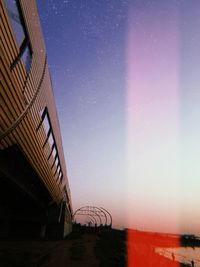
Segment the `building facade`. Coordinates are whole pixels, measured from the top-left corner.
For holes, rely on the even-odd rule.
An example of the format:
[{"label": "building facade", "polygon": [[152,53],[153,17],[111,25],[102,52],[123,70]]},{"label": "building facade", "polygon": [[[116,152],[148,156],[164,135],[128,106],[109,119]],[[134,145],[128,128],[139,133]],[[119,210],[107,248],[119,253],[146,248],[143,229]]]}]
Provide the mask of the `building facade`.
[{"label": "building facade", "polygon": [[0,189],[0,222],[1,226],[0,235],[21,234],[31,233],[33,235],[63,237],[71,231],[72,215],[72,208],[71,199],[62,145],[60,130],[56,111],[46,53],[35,0],[28,1],[24,0],[4,0],[0,2],[0,53]]}]

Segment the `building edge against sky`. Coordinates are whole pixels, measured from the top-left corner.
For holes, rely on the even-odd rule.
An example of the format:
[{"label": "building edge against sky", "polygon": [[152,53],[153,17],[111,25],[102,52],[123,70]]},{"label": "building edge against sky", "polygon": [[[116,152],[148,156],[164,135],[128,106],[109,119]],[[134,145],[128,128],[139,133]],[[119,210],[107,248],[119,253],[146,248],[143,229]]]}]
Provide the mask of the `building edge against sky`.
[{"label": "building edge against sky", "polygon": [[17,1],[3,0],[0,4],[1,21],[0,66],[0,99],[1,103],[0,108],[0,157],[1,195],[0,204],[1,213],[0,217],[1,225],[0,236],[29,234],[43,237],[47,236],[58,237],[63,237],[71,231],[72,221],[72,207],[71,198],[66,169],[59,125],[55,105],[50,74],[48,68],[47,58],[37,10],[36,1]]}]

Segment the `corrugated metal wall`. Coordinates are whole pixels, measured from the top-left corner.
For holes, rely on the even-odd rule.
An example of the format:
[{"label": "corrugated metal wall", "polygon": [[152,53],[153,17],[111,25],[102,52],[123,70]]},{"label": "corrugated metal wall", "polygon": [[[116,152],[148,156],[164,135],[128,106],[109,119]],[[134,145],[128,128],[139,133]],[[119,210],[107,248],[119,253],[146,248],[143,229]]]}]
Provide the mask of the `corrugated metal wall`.
[{"label": "corrugated metal wall", "polygon": [[[5,1],[0,1],[0,12],[1,16],[0,21],[0,149],[4,149],[14,144],[18,144],[20,148],[45,185],[55,201],[58,203],[65,199],[68,203],[68,209],[72,214],[71,200],[65,163],[59,126],[52,89],[45,48],[35,1],[28,1],[24,0],[19,2],[20,6],[20,15],[23,22],[23,26],[26,32],[32,52],[30,69],[27,70],[24,64],[18,43],[17,44],[16,36],[11,23],[9,13]],[[52,143],[48,140],[44,125],[42,122],[42,113],[46,106],[52,127],[51,134],[53,134],[58,159],[55,163],[55,154],[52,153]]]}]

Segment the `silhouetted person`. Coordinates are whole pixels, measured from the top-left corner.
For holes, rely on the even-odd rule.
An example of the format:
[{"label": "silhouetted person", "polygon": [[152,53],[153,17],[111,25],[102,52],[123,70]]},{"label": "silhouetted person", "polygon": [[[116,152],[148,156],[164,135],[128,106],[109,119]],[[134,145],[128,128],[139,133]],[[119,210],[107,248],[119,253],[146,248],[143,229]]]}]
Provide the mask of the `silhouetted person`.
[{"label": "silhouetted person", "polygon": [[192,259],[191,263],[191,266],[194,267],[194,261]]},{"label": "silhouetted person", "polygon": [[172,255],[172,260],[175,261],[175,256],[173,252]]}]

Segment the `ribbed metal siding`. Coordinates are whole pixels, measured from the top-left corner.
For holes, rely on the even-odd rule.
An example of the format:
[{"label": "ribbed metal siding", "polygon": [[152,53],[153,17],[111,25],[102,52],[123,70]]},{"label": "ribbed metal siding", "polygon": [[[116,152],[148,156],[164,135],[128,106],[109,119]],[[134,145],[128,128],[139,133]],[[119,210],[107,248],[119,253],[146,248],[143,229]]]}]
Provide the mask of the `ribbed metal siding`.
[{"label": "ribbed metal siding", "polygon": [[[66,200],[64,186],[66,186],[69,200],[68,206],[71,211],[71,201],[70,192],[66,170],[64,157],[59,126],[52,89],[49,71],[47,61],[44,43],[42,35],[35,1],[28,1],[24,0],[20,2],[25,23],[33,52],[31,66],[29,73],[26,72],[23,62],[21,60],[11,69],[12,64],[19,53],[19,48],[15,39],[15,35],[12,29],[4,3],[0,1],[0,12],[1,16],[0,23],[0,149],[3,149],[14,144],[18,144],[31,164],[38,174],[51,194],[54,200],[58,203],[64,199]],[[38,131],[36,130],[41,120],[41,112],[46,106],[51,119],[62,171],[63,175],[63,180],[61,184],[56,182],[55,171],[55,166],[51,168],[52,157],[48,161],[48,156],[50,152],[50,147],[48,144],[43,148],[44,143],[46,138],[46,134],[43,127],[40,127]]]}]

